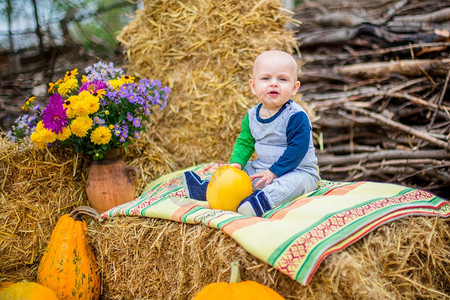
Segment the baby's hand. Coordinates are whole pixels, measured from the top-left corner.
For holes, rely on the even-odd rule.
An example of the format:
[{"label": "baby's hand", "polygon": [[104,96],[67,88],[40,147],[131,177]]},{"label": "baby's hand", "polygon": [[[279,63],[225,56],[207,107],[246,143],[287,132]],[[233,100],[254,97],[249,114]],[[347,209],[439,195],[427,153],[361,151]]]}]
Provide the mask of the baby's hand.
[{"label": "baby's hand", "polygon": [[233,163],[229,164],[229,165],[239,169],[240,170],[242,170],[242,166],[238,163]]},{"label": "baby's hand", "polygon": [[257,173],[251,176],[250,177],[252,181],[257,178],[261,178],[255,184],[256,187],[259,187],[260,184],[264,183],[264,184],[263,188],[272,183],[275,178],[277,178],[277,175],[276,175],[268,169],[266,169],[266,170],[260,173]]}]

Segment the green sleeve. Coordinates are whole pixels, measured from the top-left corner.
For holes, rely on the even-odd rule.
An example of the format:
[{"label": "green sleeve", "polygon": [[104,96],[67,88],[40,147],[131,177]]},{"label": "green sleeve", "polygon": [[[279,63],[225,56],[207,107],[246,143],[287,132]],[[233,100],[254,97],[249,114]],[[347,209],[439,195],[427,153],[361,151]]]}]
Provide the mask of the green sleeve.
[{"label": "green sleeve", "polygon": [[229,163],[239,163],[244,168],[253,153],[255,148],[255,141],[251,133],[249,126],[249,122],[248,113],[247,113],[244,118],[241,124],[241,131],[234,145],[230,159]]}]

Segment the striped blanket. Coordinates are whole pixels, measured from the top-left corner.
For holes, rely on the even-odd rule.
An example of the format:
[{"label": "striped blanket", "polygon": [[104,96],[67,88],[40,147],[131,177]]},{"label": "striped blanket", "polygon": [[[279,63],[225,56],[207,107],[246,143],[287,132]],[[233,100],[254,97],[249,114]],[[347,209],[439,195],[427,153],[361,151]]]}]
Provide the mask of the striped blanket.
[{"label": "striped blanket", "polygon": [[308,284],[323,259],[333,252],[342,249],[381,225],[399,218],[410,215],[422,215],[450,217],[450,202],[425,191],[393,184],[369,182],[335,182],[323,180],[318,190],[311,192],[266,213],[262,218],[245,216],[235,212],[209,209],[206,202],[197,201],[187,198],[182,183],[181,175],[188,170],[193,170],[203,178],[208,178],[221,165],[216,163],[208,163],[165,175],[151,183],[147,186],[141,196],[130,202],[111,209],[102,214],[102,218],[129,215],[160,218],[192,224],[201,224],[222,230],[234,239],[250,253],[304,285]]}]

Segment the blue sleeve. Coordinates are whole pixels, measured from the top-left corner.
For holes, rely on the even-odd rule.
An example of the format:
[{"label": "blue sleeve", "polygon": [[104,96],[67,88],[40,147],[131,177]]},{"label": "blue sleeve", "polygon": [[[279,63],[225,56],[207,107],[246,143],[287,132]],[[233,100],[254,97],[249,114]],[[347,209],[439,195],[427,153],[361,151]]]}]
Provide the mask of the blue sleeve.
[{"label": "blue sleeve", "polygon": [[286,131],[287,143],[287,147],[284,152],[277,161],[268,169],[279,177],[291,171],[297,167],[303,159],[308,151],[311,134],[311,128],[308,117],[305,112],[297,112],[290,117]]}]

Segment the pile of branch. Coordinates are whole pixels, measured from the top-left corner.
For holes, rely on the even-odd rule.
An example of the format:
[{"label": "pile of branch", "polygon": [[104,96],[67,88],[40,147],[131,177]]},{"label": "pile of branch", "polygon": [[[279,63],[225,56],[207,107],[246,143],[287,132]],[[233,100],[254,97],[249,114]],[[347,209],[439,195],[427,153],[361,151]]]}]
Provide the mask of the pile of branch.
[{"label": "pile of branch", "polygon": [[390,182],[427,189],[445,197],[449,197],[450,177],[449,173],[450,159],[450,99],[449,95],[450,59],[450,2],[442,0],[416,0],[374,1],[361,0],[356,1],[323,1],[309,2],[297,7],[295,18],[302,21],[302,25],[296,29],[301,51],[302,70],[300,74],[302,99],[316,112],[316,118],[313,123],[317,135],[319,161],[323,178],[335,180],[366,180]]}]

